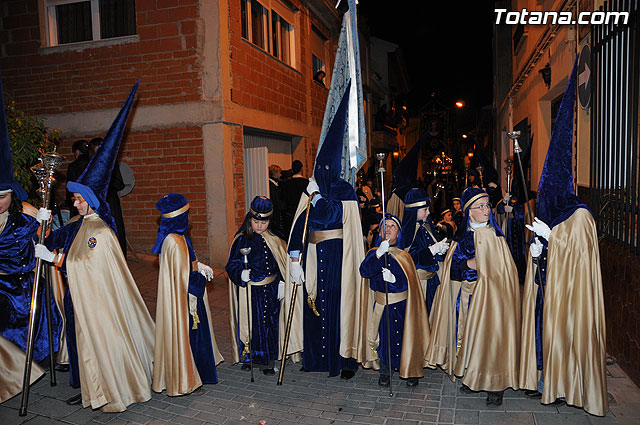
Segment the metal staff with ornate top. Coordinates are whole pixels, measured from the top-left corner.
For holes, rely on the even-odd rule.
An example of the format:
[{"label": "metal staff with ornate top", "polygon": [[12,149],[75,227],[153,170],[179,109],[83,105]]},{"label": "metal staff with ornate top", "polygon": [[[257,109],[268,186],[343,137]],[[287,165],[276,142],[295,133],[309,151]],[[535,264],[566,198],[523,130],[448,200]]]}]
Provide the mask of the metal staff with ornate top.
[{"label": "metal staff with ornate top", "polygon": [[[245,344],[245,349],[243,350],[243,354],[248,355],[250,362],[251,382],[254,382],[253,367],[251,348],[252,331],[251,322],[250,298],[251,294],[249,289],[250,281],[248,281],[245,286],[246,294],[247,323],[248,329],[248,340]],[[240,254],[243,255],[244,270],[248,270],[248,256],[251,251],[251,247],[246,247],[244,248],[240,248]]]},{"label": "metal staff with ornate top", "polygon": [[[518,138],[520,137],[522,131],[513,131],[507,134],[508,138],[514,141],[514,155],[517,157],[524,194],[526,205],[525,203],[525,208],[528,212],[529,219],[532,224],[534,221],[529,202],[528,190],[526,186],[526,182],[522,165],[520,154],[522,150],[518,142]],[[545,294],[544,286],[541,274],[540,268],[538,264],[537,258],[531,258],[536,266],[537,275],[539,280],[543,299]]]},{"label": "metal staff with ornate top", "polygon": [[[26,416],[28,403],[31,368],[35,335],[35,324],[38,305],[39,286],[43,263],[40,258],[36,258],[36,263],[28,330],[25,366],[23,380],[23,388],[19,413],[20,416]],[[40,187],[38,191],[41,198],[43,208],[49,209],[51,189],[55,182],[54,173],[65,159],[55,151],[47,153],[42,156],[42,162],[33,166],[31,170],[38,180]],[[48,328],[51,386],[57,386],[55,374],[55,361],[53,349],[53,337],[51,325],[52,316],[51,311],[51,302],[52,296],[50,282],[45,281],[45,307]],[[42,222],[40,228],[39,244],[44,244],[48,228],[48,222]]]},{"label": "metal staff with ornate top", "polygon": [[[277,381],[277,385],[282,385],[287,352],[291,329],[298,287],[300,282],[293,282],[293,288],[289,312],[286,325],[285,336],[282,353],[281,354],[281,364]],[[315,193],[309,194],[307,202],[302,239],[302,244],[303,250],[300,252],[299,261],[302,267],[303,252],[306,242],[306,238],[308,230],[308,223],[311,204],[312,199]]]},{"label": "metal staff with ornate top", "polygon": [[[391,333],[390,323],[389,300],[389,295],[388,282],[383,279],[385,283],[385,299],[386,315],[387,337],[388,354],[389,384],[389,397],[393,397],[392,382],[393,371],[391,349],[391,341],[390,337]],[[386,216],[385,201],[384,178],[384,174],[386,170],[384,165],[384,161],[386,158],[386,153],[377,153],[376,156],[379,161],[379,165],[378,170],[380,174],[381,184],[381,191],[383,215],[383,238],[386,238]],[[384,262],[385,268],[388,268],[388,254],[384,253]]]}]

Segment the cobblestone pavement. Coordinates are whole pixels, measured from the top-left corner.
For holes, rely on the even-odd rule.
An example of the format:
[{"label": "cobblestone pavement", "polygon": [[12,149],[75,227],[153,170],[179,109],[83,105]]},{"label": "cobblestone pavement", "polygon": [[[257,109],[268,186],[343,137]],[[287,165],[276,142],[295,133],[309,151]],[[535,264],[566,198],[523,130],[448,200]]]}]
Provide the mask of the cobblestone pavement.
[{"label": "cobblestone pavement", "polygon": [[[58,373],[58,386],[50,387],[48,374],[31,388],[28,416],[18,417],[20,395],[0,405],[0,424],[84,424],[88,423],[115,424],[277,424],[401,424],[558,424],[567,425],[590,424],[640,424],[640,391],[618,366],[607,367],[611,411],[603,418],[588,415],[583,410],[566,406],[556,407],[540,405],[539,401],[527,399],[521,391],[507,390],[503,405],[497,408],[488,408],[485,403],[486,393],[467,395],[458,392],[459,382],[453,383],[440,371],[425,370],[425,376],[417,387],[409,388],[399,378],[393,377],[394,395],[391,399],[388,392],[377,385],[377,372],[361,370],[349,382],[322,374],[301,372],[298,365],[288,364],[282,386],[276,386],[276,376],[266,376],[255,369],[255,383],[250,382],[249,373],[230,363],[231,358],[228,313],[227,282],[222,271],[216,269],[216,276],[209,292],[217,341],[227,361],[218,367],[219,384],[205,386],[206,393],[200,396],[168,397],[164,394],[154,394],[149,402],[131,405],[125,413],[110,414],[76,406],[69,406],[63,401],[78,392],[68,385],[68,373]],[[157,263],[154,256],[141,256],[141,260],[129,264],[151,313],[155,314],[155,300],[157,285]]]}]

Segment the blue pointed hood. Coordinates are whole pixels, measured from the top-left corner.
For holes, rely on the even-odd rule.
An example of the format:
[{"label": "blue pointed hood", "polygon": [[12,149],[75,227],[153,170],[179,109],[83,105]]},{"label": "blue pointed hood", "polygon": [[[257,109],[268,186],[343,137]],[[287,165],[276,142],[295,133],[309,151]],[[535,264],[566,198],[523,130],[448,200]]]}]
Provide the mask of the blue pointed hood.
[{"label": "blue pointed hood", "polygon": [[0,168],[0,192],[12,191],[20,201],[25,201],[27,198],[27,194],[25,191],[15,178],[12,163],[7,121],[4,101],[2,84],[0,79],[0,106],[1,110],[0,117],[0,164],[4,164]]},{"label": "blue pointed hood", "polygon": [[67,189],[71,192],[75,192],[80,193],[93,209],[98,213],[98,208],[107,206],[106,196],[111,177],[118,153],[121,141],[135,96],[139,83],[139,79],[133,87],[128,97],[104,138],[103,142],[93,156],[82,174],[76,182],[67,182]]},{"label": "blue pointed hood", "polygon": [[351,185],[341,178],[341,165],[348,107],[350,81],[346,88],[341,101],[319,150],[316,157],[313,175],[323,196],[330,199],[341,200],[356,200],[355,191]]},{"label": "blue pointed hood", "polygon": [[576,57],[571,75],[560,106],[556,119],[538,188],[537,203],[537,216],[551,227],[555,226],[570,217],[577,208],[586,208],[574,194],[573,185],[572,141],[573,137],[574,111],[576,91],[576,78],[578,57]]},{"label": "blue pointed hood", "polygon": [[417,173],[418,163],[422,149],[424,146],[428,138],[428,132],[424,132],[415,144],[394,169],[393,172],[392,191],[401,199],[403,199],[411,189],[417,186]]}]

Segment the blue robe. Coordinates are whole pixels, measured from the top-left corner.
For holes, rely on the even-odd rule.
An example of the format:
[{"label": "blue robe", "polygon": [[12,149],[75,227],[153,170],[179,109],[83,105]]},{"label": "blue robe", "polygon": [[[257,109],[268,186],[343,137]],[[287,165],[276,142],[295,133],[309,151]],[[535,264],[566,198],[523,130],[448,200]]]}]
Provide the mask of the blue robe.
[{"label": "blue robe", "polygon": [[[345,359],[340,354],[340,326],[343,241],[340,237],[316,243],[317,259],[317,295],[315,303],[319,316],[315,315],[307,302],[303,302],[303,367],[309,371],[328,371],[330,376],[336,376],[343,368],[356,369],[357,365],[354,359]],[[310,210],[308,224],[308,232],[315,231],[342,229],[343,209],[341,200],[319,198]],[[302,237],[306,212],[303,212],[297,219],[292,230],[288,250],[290,254],[294,251],[304,252],[303,265],[308,245],[308,237],[304,247]],[[309,296],[304,285],[304,300]],[[353,200],[356,192],[350,187]],[[340,198],[347,199],[346,194]]]},{"label": "blue robe", "polygon": [[[414,239],[408,250],[415,264],[417,269],[421,269],[427,272],[437,273],[439,269],[439,262],[445,259],[440,255],[433,255],[428,247],[438,242],[429,233],[424,226],[431,226],[431,220],[427,223],[421,221],[417,222],[422,225],[419,226],[415,234]],[[427,282],[425,293],[427,314],[430,314],[431,309],[437,288],[440,284],[440,280],[437,274],[434,274]],[[431,228],[432,234],[436,232]]]},{"label": "blue robe", "polygon": [[[250,278],[252,282],[259,282],[270,276],[277,275],[271,283],[264,285],[251,285],[251,292],[252,323],[251,350],[254,364],[268,365],[278,359],[279,349],[278,345],[279,331],[280,302],[278,298],[278,284],[283,279],[277,263],[263,236],[256,234],[250,239],[242,233],[235,240],[231,247],[226,269],[230,279],[234,284],[235,296],[238,297],[239,291],[245,291],[246,283],[241,280],[241,273],[244,269],[244,259],[239,250],[250,246],[251,251],[248,257],[248,268],[251,269]],[[245,343],[240,339],[240,326],[235,329],[238,343],[238,350],[241,362],[248,363],[250,358],[242,358]],[[236,316],[241,313],[235,311]],[[246,320],[244,317],[239,320]]]},{"label": "blue robe", "polygon": [[[524,284],[526,269],[525,233],[525,221],[524,217],[525,211],[524,204],[514,206],[512,211],[513,217],[508,217],[506,222],[505,235],[509,248],[517,268],[519,280],[520,284]],[[497,214],[506,214],[504,208],[505,204],[501,201],[497,206]]]},{"label": "blue robe", "polygon": [[[203,384],[214,384],[218,382],[216,362],[212,344],[212,337],[208,320],[208,316],[204,300],[204,296],[207,282],[204,276],[197,269],[191,271],[189,277],[189,282],[188,293],[197,297],[197,305],[196,309],[200,321],[197,329],[193,329],[193,317],[189,314],[189,341],[194,360],[198,373]],[[191,247],[189,247],[189,251],[195,256]]]},{"label": "blue robe", "polygon": [[[391,335],[390,334],[391,346],[391,355],[392,357],[391,366],[394,370],[398,370],[400,366],[407,299],[399,302],[392,304],[389,311],[390,315]],[[369,279],[369,285],[372,290],[385,293],[385,283],[382,277],[382,267],[384,267],[384,256],[379,259],[376,256],[376,250],[372,249],[367,254],[360,266],[360,272],[363,278]],[[388,261],[387,267],[393,274],[396,278],[396,282],[388,284],[389,293],[399,293],[408,290],[408,280],[403,270],[400,265],[391,255],[387,255]],[[377,351],[379,357],[384,366],[389,366],[387,338],[386,311],[384,311],[378,328],[379,344]],[[386,369],[381,365],[381,370]]]},{"label": "blue robe", "polygon": [[[21,213],[15,221],[9,213],[4,229],[0,235],[0,334],[26,352],[30,311],[33,288],[34,270],[36,261],[34,253],[34,244],[37,240],[37,231],[39,224],[33,217]],[[36,362],[44,360],[49,354],[49,348],[46,313],[43,308],[39,308],[35,323],[35,333],[33,357]],[[50,306],[52,313],[53,351],[58,352],[58,337],[62,323],[53,298]],[[44,278],[41,285],[39,306],[46,306],[44,284]]]}]

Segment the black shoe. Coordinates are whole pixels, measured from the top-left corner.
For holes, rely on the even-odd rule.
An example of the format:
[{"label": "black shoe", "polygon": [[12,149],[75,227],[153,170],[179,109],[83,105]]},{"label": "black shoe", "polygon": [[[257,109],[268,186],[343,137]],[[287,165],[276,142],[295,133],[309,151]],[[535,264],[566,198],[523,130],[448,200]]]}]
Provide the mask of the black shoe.
[{"label": "black shoe", "polygon": [[299,370],[302,372],[309,372],[308,370],[303,367],[305,366],[301,366]]},{"label": "black shoe", "polygon": [[414,378],[408,378],[406,381],[406,386],[409,387],[414,387],[418,385],[418,378],[412,377]]},{"label": "black shoe", "polygon": [[82,402],[82,395],[83,394],[79,393],[75,395],[66,400],[66,403],[69,405],[80,405]]},{"label": "black shoe", "polygon": [[464,384],[463,383],[459,390],[459,393],[464,394],[472,394],[476,392],[476,391],[471,390],[469,387]]},{"label": "black shoe", "polygon": [[556,407],[565,405],[566,403],[567,402],[563,399],[559,399],[561,398],[557,399],[553,402],[549,404],[545,404],[548,406],[556,406]]},{"label": "black shoe", "polygon": [[390,376],[388,375],[380,375],[378,382],[379,386],[385,387],[389,387],[390,383]]},{"label": "black shoe", "polygon": [[68,372],[69,370],[69,365],[63,364],[59,364],[55,367],[56,371],[63,372]]},{"label": "black shoe", "polygon": [[349,380],[350,379],[355,375],[355,371],[344,369],[341,370],[341,376],[340,374],[341,379]]},{"label": "black shoe", "polygon": [[263,369],[263,374],[266,375],[273,375],[275,374],[275,370],[273,368],[269,368],[267,369]]},{"label": "black shoe", "polygon": [[204,388],[200,387],[199,387],[190,394],[197,396],[200,396],[204,394],[205,394],[205,392]]},{"label": "black shoe", "polygon": [[500,392],[488,392],[487,398],[486,401],[486,405],[490,407],[497,407],[502,405],[504,392],[502,391]]},{"label": "black shoe", "polygon": [[534,399],[540,399],[542,396],[542,394],[536,390],[525,390],[524,393],[527,398]]},{"label": "black shoe", "polygon": [[243,363],[241,367],[241,370],[250,370],[251,368],[250,364],[246,363]]}]

